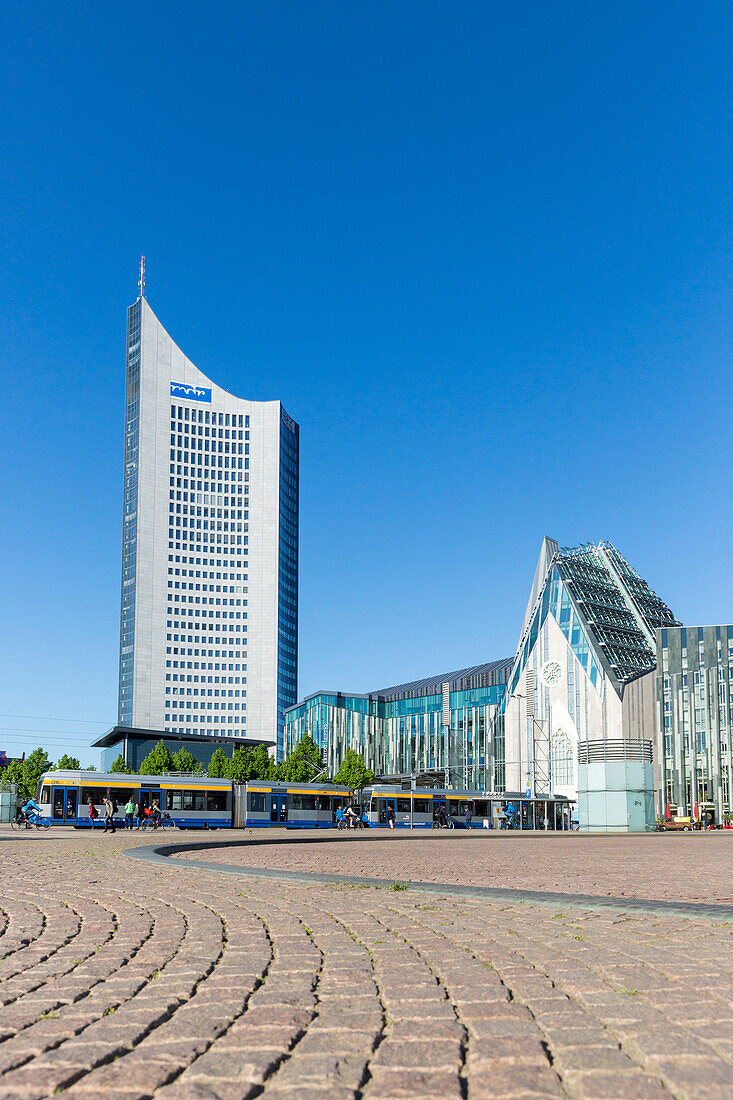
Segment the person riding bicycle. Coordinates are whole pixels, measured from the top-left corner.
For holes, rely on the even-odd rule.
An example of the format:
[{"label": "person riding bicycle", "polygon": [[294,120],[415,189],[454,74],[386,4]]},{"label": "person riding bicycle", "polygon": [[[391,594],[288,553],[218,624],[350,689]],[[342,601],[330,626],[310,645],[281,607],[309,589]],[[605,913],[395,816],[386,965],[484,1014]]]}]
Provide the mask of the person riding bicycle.
[{"label": "person riding bicycle", "polygon": [[35,813],[36,814],[41,815],[41,807],[36,802],[34,798],[31,796],[22,808],[22,812],[27,819],[30,819],[31,814]]},{"label": "person riding bicycle", "polygon": [[156,829],[162,820],[162,813],[157,798],[154,798],[150,813],[150,821],[153,825]]},{"label": "person riding bicycle", "polygon": [[355,828],[358,817],[353,807],[349,804],[344,813],[344,820],[351,829]]}]

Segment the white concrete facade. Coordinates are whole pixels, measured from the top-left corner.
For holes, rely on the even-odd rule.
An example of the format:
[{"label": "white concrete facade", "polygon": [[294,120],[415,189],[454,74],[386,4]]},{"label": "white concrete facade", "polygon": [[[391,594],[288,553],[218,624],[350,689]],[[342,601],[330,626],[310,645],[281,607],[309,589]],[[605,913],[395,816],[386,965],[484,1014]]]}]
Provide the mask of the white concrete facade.
[{"label": "white concrete facade", "polygon": [[[170,733],[245,737],[277,746],[282,727],[279,715],[296,697],[297,653],[297,500],[298,428],[277,401],[255,402],[237,398],[210,380],[179,350],[143,297],[128,309],[119,724]],[[290,604],[283,613],[283,584],[291,594]],[[283,544],[283,525],[287,525],[288,542]],[[290,457],[289,469],[284,468],[283,453]]]}]

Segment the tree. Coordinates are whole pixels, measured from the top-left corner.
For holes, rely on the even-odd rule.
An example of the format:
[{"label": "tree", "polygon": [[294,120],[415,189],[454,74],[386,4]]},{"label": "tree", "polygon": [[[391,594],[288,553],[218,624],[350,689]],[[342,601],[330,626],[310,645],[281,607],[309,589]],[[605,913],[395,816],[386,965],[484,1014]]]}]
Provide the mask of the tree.
[{"label": "tree", "polygon": [[139,774],[152,775],[160,775],[173,770],[173,757],[162,739],[161,739],[142,762],[139,769]]},{"label": "tree", "polygon": [[43,773],[51,769],[51,762],[45,750],[39,747],[32,752],[21,764],[23,780],[23,793],[30,797],[35,796],[40,778]]},{"label": "tree", "polygon": [[131,774],[132,770],[126,763],[121,752],[110,766],[110,773],[118,773]]},{"label": "tree", "polygon": [[359,752],[349,749],[345,754],[340,768],[334,777],[334,783],[358,790],[373,783],[375,778],[373,772],[366,768],[363,757]]},{"label": "tree", "polygon": [[252,779],[266,779],[270,777],[272,768],[272,762],[267,749],[263,744],[255,747],[242,747],[235,750],[231,759],[227,761],[227,777],[236,783],[243,783]]},{"label": "tree", "polygon": [[213,753],[208,766],[208,776],[212,778],[228,778],[228,766],[229,762],[223,748],[217,748]]},{"label": "tree", "polygon": [[23,773],[23,762],[19,760],[12,760],[8,766],[0,773],[0,780],[11,784],[15,784],[17,789],[17,794],[21,796],[26,794]]},{"label": "tree", "polygon": [[180,749],[172,755],[172,770],[178,772],[201,772],[201,764],[190,751],[185,748]]},{"label": "tree", "polygon": [[63,754],[54,766],[54,770],[80,770],[80,760],[67,754]]},{"label": "tree", "polygon": [[319,747],[309,734],[305,734],[289,756],[280,764],[276,768],[276,778],[291,782],[307,782],[314,779],[317,774],[324,769]]}]

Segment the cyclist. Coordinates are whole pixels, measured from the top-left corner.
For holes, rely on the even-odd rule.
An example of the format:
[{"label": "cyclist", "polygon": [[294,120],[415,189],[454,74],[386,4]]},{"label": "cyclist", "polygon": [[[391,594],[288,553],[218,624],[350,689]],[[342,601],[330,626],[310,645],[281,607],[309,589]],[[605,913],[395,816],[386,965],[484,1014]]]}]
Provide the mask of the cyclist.
[{"label": "cyclist", "polygon": [[22,811],[27,821],[30,820],[32,814],[37,814],[41,817],[41,807],[36,802],[34,798],[31,796],[22,808]]}]

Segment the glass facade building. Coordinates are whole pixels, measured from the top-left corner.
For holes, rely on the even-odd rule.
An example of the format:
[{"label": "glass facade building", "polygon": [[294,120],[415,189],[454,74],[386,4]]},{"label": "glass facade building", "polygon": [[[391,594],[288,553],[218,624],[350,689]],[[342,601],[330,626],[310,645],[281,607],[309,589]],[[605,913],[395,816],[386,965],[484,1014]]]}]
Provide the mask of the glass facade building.
[{"label": "glass facade building", "polygon": [[656,690],[658,713],[655,759],[658,816],[666,816],[668,806],[671,812],[683,817],[694,814],[696,805],[702,821],[720,824],[733,812],[733,640],[733,625],[699,627],[666,627],[657,631],[657,657]]},{"label": "glass facade building", "polygon": [[156,317],[143,296],[128,309],[127,324],[120,650],[118,724],[123,727],[156,730],[173,737],[222,737],[266,743],[282,754],[284,709],[297,699],[299,428],[278,401],[253,402],[233,396],[205,376],[182,354]]},{"label": "glass facade building", "polygon": [[361,695],[326,692],[315,693],[285,712],[285,750],[289,753],[304,735],[310,735],[320,747],[329,775],[337,771],[348,748],[361,753],[367,766],[379,777],[435,772],[452,787],[494,790],[504,790],[504,744],[496,733],[494,720],[505,689],[511,660],[502,660]]},{"label": "glass facade building", "polygon": [[613,828],[642,827],[653,814],[652,744],[654,737],[654,683],[657,629],[677,624],[673,613],[611,544],[602,542],[561,550],[555,540],[544,539],[516,655],[497,720],[503,726],[507,755],[507,781],[510,788],[535,794],[554,793],[578,800],[581,827]]}]

